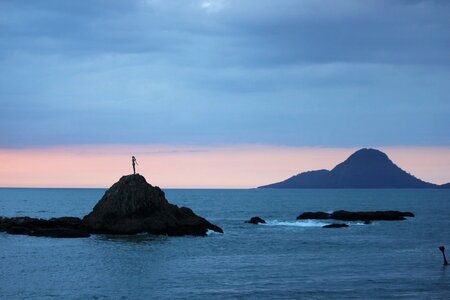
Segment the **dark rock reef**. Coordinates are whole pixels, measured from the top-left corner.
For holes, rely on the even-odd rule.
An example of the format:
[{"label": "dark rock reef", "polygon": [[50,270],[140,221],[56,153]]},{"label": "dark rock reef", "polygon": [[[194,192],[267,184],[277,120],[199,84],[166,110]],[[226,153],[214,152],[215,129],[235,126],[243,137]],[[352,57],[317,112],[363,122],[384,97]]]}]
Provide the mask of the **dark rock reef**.
[{"label": "dark rock reef", "polygon": [[96,204],[92,212],[82,219],[71,217],[53,218],[48,220],[28,217],[0,218],[0,231],[9,233],[36,236],[59,237],[88,237],[92,234],[130,234],[145,233],[174,236],[192,235],[197,236],[205,236],[208,230],[224,233],[222,229],[196,214],[190,209],[186,207],[179,207],[168,202],[163,191],[159,187],[155,187],[146,182],[145,178],[139,174],[124,176],[109,189],[105,193],[101,200]]},{"label": "dark rock reef", "polygon": [[72,238],[89,237],[90,234],[82,225],[81,219],[73,217],[69,217],[53,218],[48,220],[28,217],[15,217],[11,218],[0,218],[0,230],[11,234],[15,234],[37,236],[42,236],[60,238]]},{"label": "dark rock reef", "polygon": [[154,187],[146,182],[145,178],[138,174],[132,175],[124,176],[108,190],[107,190],[102,198],[95,206],[92,212],[83,218],[82,223],[91,233],[112,234],[129,234],[146,233],[175,236],[190,235],[204,236],[210,230],[223,233],[221,228],[212,224],[205,219],[196,215],[192,210],[186,207],[180,207],[171,204],[166,200],[164,192],[158,187]]},{"label": "dark rock reef", "polygon": [[334,223],[330,224],[322,226],[322,228],[342,228],[349,227],[349,225],[342,223]]},{"label": "dark rock reef", "polygon": [[266,222],[265,220],[257,216],[253,217],[249,220],[244,223],[257,224],[261,223],[265,224]]},{"label": "dark rock reef", "polygon": [[297,220],[314,219],[331,219],[345,221],[362,221],[366,222],[375,221],[397,221],[406,220],[406,217],[414,217],[414,214],[410,212],[390,211],[373,211],[351,212],[343,210],[339,210],[332,213],[320,212],[306,212],[301,214],[296,218]]}]

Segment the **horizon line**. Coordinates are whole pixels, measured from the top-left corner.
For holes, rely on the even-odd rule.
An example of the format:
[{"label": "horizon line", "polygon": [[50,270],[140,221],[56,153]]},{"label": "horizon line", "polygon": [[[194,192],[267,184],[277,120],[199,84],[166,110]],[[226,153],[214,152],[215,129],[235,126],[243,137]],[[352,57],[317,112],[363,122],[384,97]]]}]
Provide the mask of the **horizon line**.
[{"label": "horizon line", "polygon": [[[7,188],[106,188],[123,176],[124,170],[131,170],[131,156],[135,155],[139,164],[137,168],[138,173],[145,174],[148,180],[156,185],[176,189],[250,189],[281,181],[303,172],[322,169],[330,170],[362,147],[353,147],[341,148],[276,146],[252,144],[215,147],[194,145],[182,146],[160,145],[124,145],[62,146],[43,149],[22,149],[18,150],[0,149],[0,186]],[[369,145],[361,148],[373,148],[384,152],[398,166],[407,172],[424,181],[439,185],[450,182],[450,147],[439,146],[427,147],[373,147]]]}]

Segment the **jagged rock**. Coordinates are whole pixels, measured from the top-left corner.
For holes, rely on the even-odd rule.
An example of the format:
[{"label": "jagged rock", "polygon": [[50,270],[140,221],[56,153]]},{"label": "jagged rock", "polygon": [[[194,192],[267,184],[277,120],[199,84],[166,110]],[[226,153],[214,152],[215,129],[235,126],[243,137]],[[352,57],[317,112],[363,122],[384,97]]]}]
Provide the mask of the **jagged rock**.
[{"label": "jagged rock", "polygon": [[16,217],[10,218],[0,217],[0,231],[12,234],[19,234],[35,236],[59,237],[89,237],[91,233],[112,234],[134,234],[145,232],[153,234],[174,235],[178,236],[185,235],[205,235],[210,230],[223,233],[221,228],[196,215],[191,209],[170,204],[166,199],[163,191],[158,187],[148,184],[143,176],[137,174],[123,177],[109,189],[95,207],[92,212],[83,218],[68,217],[54,218],[48,220],[44,219],[25,217]]},{"label": "jagged rock", "polygon": [[376,221],[380,220],[385,221],[393,221],[406,220],[406,217],[415,217],[411,212],[389,211],[362,212],[350,212],[341,210],[333,213],[331,217],[333,219],[348,221]]},{"label": "jagged rock", "polygon": [[330,224],[322,226],[322,228],[340,228],[349,227],[349,225],[342,223],[334,223]]},{"label": "jagged rock", "polygon": [[12,226],[8,228],[7,227],[6,232],[10,234],[21,235],[30,235],[28,234],[32,231],[28,228],[19,226]]},{"label": "jagged rock", "polygon": [[305,212],[303,213],[297,217],[298,220],[309,219],[330,219],[330,213],[322,212]]},{"label": "jagged rock", "polygon": [[265,220],[257,216],[253,217],[249,220],[244,223],[257,224],[261,223],[265,224],[266,222]]},{"label": "jagged rock", "polygon": [[298,220],[311,219],[330,219],[346,221],[395,221],[406,220],[406,217],[414,217],[414,214],[410,212],[390,211],[377,211],[355,212],[351,212],[343,210],[339,210],[332,213],[320,212],[307,212],[300,214],[297,218]]},{"label": "jagged rock", "polygon": [[74,217],[61,217],[57,218],[53,218],[49,219],[49,222],[52,222],[55,226],[56,227],[65,227],[75,229],[84,229],[80,218]]},{"label": "jagged rock", "polygon": [[135,234],[144,232],[154,234],[171,235],[175,236],[188,235],[206,235],[207,231],[211,230],[222,233],[224,231],[219,227],[212,224],[205,219],[196,215],[191,209],[170,204],[166,199],[164,193],[159,187],[153,186],[146,182],[145,178],[138,174],[132,175],[124,176],[108,190],[107,190],[102,198],[95,206],[92,212],[83,218],[82,223],[91,233],[114,234]]}]

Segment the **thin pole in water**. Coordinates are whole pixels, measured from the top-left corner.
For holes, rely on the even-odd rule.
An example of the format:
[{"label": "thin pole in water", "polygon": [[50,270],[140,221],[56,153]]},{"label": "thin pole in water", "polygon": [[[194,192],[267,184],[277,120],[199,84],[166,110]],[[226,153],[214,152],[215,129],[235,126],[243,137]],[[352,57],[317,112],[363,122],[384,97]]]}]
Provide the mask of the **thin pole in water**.
[{"label": "thin pole in water", "polygon": [[443,255],[444,262],[444,266],[447,266],[448,264],[448,262],[446,258],[445,252],[445,248],[444,246],[440,246],[439,249],[442,253]]}]

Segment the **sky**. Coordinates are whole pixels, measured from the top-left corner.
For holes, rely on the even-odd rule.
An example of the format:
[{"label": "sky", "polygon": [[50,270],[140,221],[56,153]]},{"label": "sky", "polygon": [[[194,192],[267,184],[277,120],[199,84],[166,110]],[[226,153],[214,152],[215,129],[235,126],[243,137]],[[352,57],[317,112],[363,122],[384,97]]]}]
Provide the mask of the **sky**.
[{"label": "sky", "polygon": [[360,147],[381,148],[402,167],[425,180],[442,183],[450,181],[450,1],[382,0],[244,0],[172,0],[16,1],[0,0],[0,186],[110,186],[120,175],[129,173],[131,155],[136,155],[141,164],[141,172],[163,187],[250,187],[271,183],[310,169],[331,168]]}]

